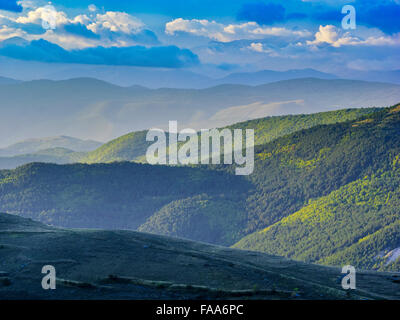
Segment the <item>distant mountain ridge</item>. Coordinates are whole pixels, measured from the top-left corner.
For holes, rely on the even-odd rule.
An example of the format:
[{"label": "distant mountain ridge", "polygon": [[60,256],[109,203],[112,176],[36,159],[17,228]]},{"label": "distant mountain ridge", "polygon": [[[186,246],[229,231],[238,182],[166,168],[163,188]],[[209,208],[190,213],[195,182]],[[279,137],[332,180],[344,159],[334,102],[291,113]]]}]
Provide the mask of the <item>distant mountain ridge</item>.
[{"label": "distant mountain ridge", "polygon": [[64,148],[60,148],[56,147],[37,151],[37,152],[6,157],[0,157],[0,169],[14,169],[20,166],[30,163],[36,162],[47,163],[62,164],[75,163],[79,161],[86,156],[87,152],[76,152],[72,150]]},{"label": "distant mountain ridge", "polygon": [[280,71],[264,70],[255,72],[243,73],[233,73],[223,78],[216,80],[220,84],[231,84],[254,85],[260,85],[280,81],[297,79],[302,78],[333,79],[339,79],[336,75],[331,74],[322,72],[312,69],[292,69],[294,70]]},{"label": "distant mountain ridge", "polygon": [[[394,70],[370,71],[348,70],[339,72],[324,72],[310,68],[301,69],[277,70],[238,71],[222,76],[210,76],[206,72],[199,73],[189,70],[165,70],[153,68],[128,67],[114,66],[66,65],[61,65],[55,66],[51,64],[39,63],[36,67],[19,62],[1,57],[6,60],[1,63],[9,68],[0,73],[6,77],[14,77],[28,81],[42,79],[57,80],[67,80],[77,78],[92,78],[105,81],[120,86],[127,87],[135,85],[139,85],[153,89],[164,88],[197,89],[203,89],[218,85],[225,84],[259,85],[277,81],[311,77],[323,79],[348,79],[368,81],[380,79],[380,81],[391,83],[400,84],[400,70]],[[23,67],[23,72],[18,70]]]},{"label": "distant mountain ridge", "polygon": [[89,140],[83,140],[67,136],[58,136],[54,137],[38,138],[33,138],[18,142],[11,145],[5,148],[0,149],[0,157],[9,157],[28,154],[36,153],[40,151],[50,149],[57,148],[61,148],[68,149],[75,152],[86,152],[91,151],[101,146],[103,144],[97,141]]},{"label": "distant mountain ridge", "polygon": [[76,136],[88,139],[107,141],[131,132],[157,127],[167,129],[169,119],[178,121],[179,125],[199,130],[203,128],[220,127],[256,118],[289,114],[301,114],[335,110],[345,108],[382,107],[392,105],[400,101],[400,86],[391,84],[344,80],[326,80],[311,78],[281,81],[259,86],[223,85],[200,90],[186,89],[160,89],[154,90],[136,86],[125,88],[109,84],[99,80],[83,78],[74,80],[56,81],[42,80],[4,86],[0,86],[0,95],[2,99],[2,116],[0,120],[0,135],[2,144],[10,144],[28,137],[57,136],[61,132],[68,136]]},{"label": "distant mountain ridge", "polygon": [[9,78],[3,77],[0,76],[0,85],[7,84],[13,84],[20,83],[21,81]]}]

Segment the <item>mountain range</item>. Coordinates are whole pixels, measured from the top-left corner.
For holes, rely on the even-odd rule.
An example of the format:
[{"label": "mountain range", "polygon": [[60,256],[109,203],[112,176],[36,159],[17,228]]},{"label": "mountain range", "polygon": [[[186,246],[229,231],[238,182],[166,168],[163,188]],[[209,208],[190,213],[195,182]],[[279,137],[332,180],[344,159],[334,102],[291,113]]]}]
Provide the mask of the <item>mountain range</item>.
[{"label": "mountain range", "polygon": [[[146,162],[145,155],[148,148],[153,142],[146,142],[147,130],[127,134],[103,144],[92,141],[85,141],[74,138],[66,137],[62,137],[35,139],[30,139],[13,145],[0,151],[0,156],[2,153],[9,154],[19,154],[14,156],[0,157],[0,169],[13,169],[24,164],[35,162],[40,162],[62,164],[74,163],[78,162],[85,163],[104,163],[116,161],[127,161]],[[260,145],[287,134],[321,124],[328,124],[353,120],[363,115],[379,110],[378,108],[363,108],[359,109],[348,109],[314,114],[279,116],[256,119],[226,127],[220,129],[250,128],[255,130],[255,144]],[[82,152],[76,152],[72,150],[91,150],[96,144],[101,146],[92,151]],[[25,151],[31,151],[31,153],[22,153]]]},{"label": "mountain range", "polygon": [[[216,166],[170,167],[125,162],[62,165],[33,163],[11,170],[0,171],[0,205],[1,211],[20,215],[58,226],[86,228],[131,229],[206,242],[249,250],[259,251],[305,261],[331,265],[350,264],[360,268],[399,271],[398,249],[400,245],[398,228],[400,131],[400,105],[365,112],[356,119],[351,118],[351,111],[340,111],[350,118],[341,122],[320,123],[310,127],[310,117],[294,117],[292,122],[306,122],[296,130],[275,138],[264,129],[265,136],[255,150],[255,166],[253,174],[247,177],[234,175],[234,166],[220,165]],[[280,118],[283,134],[288,119]],[[271,119],[265,119],[261,127],[271,125]],[[330,117],[335,118],[335,113],[330,113]]]},{"label": "mountain range", "polygon": [[100,141],[109,141],[130,132],[143,130],[156,127],[166,129],[170,120],[178,120],[180,128],[187,127],[198,129],[223,126],[252,119],[275,115],[311,113],[341,109],[345,107],[382,107],[392,105],[400,101],[400,85],[346,80],[299,79],[276,82],[259,86],[225,85],[200,90],[184,89],[160,89],[154,90],[136,86],[127,88],[120,87],[97,80],[84,78],[62,81],[41,80],[0,86],[0,95],[2,99],[2,116],[0,120],[0,144],[5,146],[30,137],[40,137],[65,135]]},{"label": "mountain range", "polygon": [[95,150],[103,144],[97,141],[89,140],[83,140],[76,138],[65,136],[55,136],[57,137],[33,138],[17,142],[5,148],[0,149],[0,156],[5,157],[3,156],[12,157],[10,156],[24,155],[39,152],[48,149],[57,148],[61,148],[68,149],[75,152],[87,152]]},{"label": "mountain range", "polygon": [[53,63],[29,62],[2,57],[0,57],[0,63],[1,67],[0,76],[28,81],[45,79],[58,81],[76,78],[92,78],[108,82],[115,85],[126,87],[137,85],[153,89],[166,88],[195,89],[202,89],[225,84],[258,85],[284,80],[291,80],[301,78],[339,79],[337,78],[369,81],[378,79],[382,82],[400,84],[400,70],[382,71],[363,71],[350,69],[346,71],[334,72],[322,72],[311,68],[299,69],[292,69],[281,71],[267,70],[232,72],[209,66],[203,66],[200,70],[188,70],[153,68],[147,68],[124,66],[81,65]]},{"label": "mountain range", "polygon": [[34,138],[18,142],[0,150],[0,169],[12,169],[25,164],[33,162],[41,162],[63,164],[75,162],[79,162],[82,158],[86,157],[87,152],[91,151],[100,147],[102,143],[90,140],[81,140],[76,138],[64,136],[60,136],[56,137]]},{"label": "mountain range", "polygon": [[9,78],[1,77],[0,75],[0,85],[7,84],[13,84],[20,83],[21,81]]}]

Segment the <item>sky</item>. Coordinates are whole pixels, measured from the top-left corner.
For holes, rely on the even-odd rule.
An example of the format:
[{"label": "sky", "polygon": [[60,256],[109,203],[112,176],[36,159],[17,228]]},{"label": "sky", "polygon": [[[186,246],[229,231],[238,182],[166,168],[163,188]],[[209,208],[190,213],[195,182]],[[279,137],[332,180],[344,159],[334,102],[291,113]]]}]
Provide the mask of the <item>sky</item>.
[{"label": "sky", "polygon": [[[363,71],[380,70],[387,71],[400,69],[400,0],[327,0],[321,1],[305,0],[265,1],[225,0],[141,0],[58,0],[51,2],[39,0],[0,0],[0,56],[28,62],[117,66],[128,66],[199,71],[210,70],[225,72],[255,71],[267,69],[280,70],[311,68],[331,73],[348,70]],[[355,10],[355,29],[343,29],[342,21],[349,11],[341,12],[345,5],[351,5]]]}]

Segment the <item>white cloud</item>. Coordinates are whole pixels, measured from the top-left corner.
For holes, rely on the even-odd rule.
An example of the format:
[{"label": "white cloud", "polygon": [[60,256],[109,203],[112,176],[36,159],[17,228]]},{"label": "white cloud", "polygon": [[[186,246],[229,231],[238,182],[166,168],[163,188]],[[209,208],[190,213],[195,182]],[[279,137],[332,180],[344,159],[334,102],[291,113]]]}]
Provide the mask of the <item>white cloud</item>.
[{"label": "white cloud", "polygon": [[251,44],[248,48],[253,51],[260,52],[264,52],[263,44],[261,43],[251,43]]},{"label": "white cloud", "polygon": [[[108,47],[113,46],[129,46],[137,44],[132,36],[142,32],[145,26],[139,19],[123,12],[115,12],[111,11],[101,14],[90,15],[89,13],[98,9],[89,5],[87,14],[83,13],[74,17],[69,17],[65,12],[56,10],[50,11],[45,7],[38,7],[29,11],[27,10],[20,14],[14,15],[0,16],[0,25],[4,24],[0,31],[0,41],[16,36],[21,37],[29,41],[33,40],[42,39],[52,42],[66,49],[80,49],[89,47],[100,46]],[[55,23],[56,30],[48,30],[42,34],[30,34],[29,30],[32,24],[41,26],[44,18],[48,22],[50,17]],[[77,26],[78,24],[99,36],[98,38],[85,36],[84,31],[82,34],[67,32],[67,26],[73,25]],[[23,1],[27,8],[29,8],[30,1]]]},{"label": "white cloud", "polygon": [[273,51],[267,48],[266,49],[262,43],[251,43],[250,46],[247,47],[249,50],[261,53],[273,53]]},{"label": "white cloud", "polygon": [[24,10],[27,9],[31,9],[36,7],[36,5],[34,1],[30,0],[19,0],[21,1],[17,1],[17,4],[21,6]]},{"label": "white cloud", "polygon": [[103,42],[102,44],[99,40],[95,39],[89,39],[71,34],[65,33],[57,33],[57,31],[49,30],[44,34],[35,36],[30,36],[30,40],[34,40],[43,39],[50,42],[58,45],[68,50],[75,49],[81,49],[91,47],[95,47],[100,45],[107,46],[112,45],[108,42]]},{"label": "white cloud", "polygon": [[[86,14],[82,14],[70,19],[65,12],[54,10],[53,14],[55,19],[57,26],[63,26],[69,24],[74,24],[79,23],[86,26],[88,30],[90,30],[96,34],[100,34],[105,31],[118,32],[126,34],[136,34],[142,30],[145,25],[137,18],[123,12],[119,12],[109,11],[104,14],[97,14],[94,19],[89,18]],[[49,11],[44,7],[40,7],[28,12],[27,15],[18,17],[14,21],[20,24],[41,24],[43,18],[49,14]],[[98,9],[89,6],[89,10],[93,12],[93,10]]]},{"label": "white cloud", "polygon": [[361,44],[376,46],[391,46],[400,45],[400,33],[397,34],[392,36],[391,36],[369,37],[361,43]]},{"label": "white cloud", "polygon": [[61,11],[54,10],[54,12],[49,13],[49,10],[44,7],[40,7],[36,9],[28,12],[29,13],[25,16],[21,16],[13,20],[17,23],[22,24],[41,24],[43,18],[47,18],[49,14],[51,14],[55,20],[57,26],[65,25],[72,22],[70,21],[65,13]]},{"label": "white cloud", "polygon": [[307,41],[307,45],[312,45],[329,44],[334,47],[349,46],[360,46],[358,45],[376,46],[400,45],[400,34],[392,36],[380,35],[382,36],[370,36],[363,39],[359,37],[351,36],[349,32],[344,33],[342,34],[339,29],[332,25],[328,25],[324,26],[321,25],[318,32],[315,35],[315,39],[312,41]]},{"label": "white cloud", "polygon": [[136,34],[143,30],[144,24],[138,19],[126,13],[122,12],[116,12],[110,11],[103,14],[97,14],[95,21],[87,26],[88,29],[97,34],[99,34],[103,31],[120,32],[127,34]]},{"label": "white cloud", "polygon": [[25,37],[28,35],[23,30],[6,26],[7,25],[3,25],[0,29],[0,41],[15,37]]},{"label": "white cloud", "polygon": [[292,30],[281,27],[262,27],[255,22],[249,22],[238,24],[231,24],[225,25],[214,21],[193,19],[189,20],[178,18],[166,24],[165,33],[172,35],[178,32],[184,32],[200,36],[208,37],[208,38],[222,42],[227,42],[244,39],[261,39],[267,36],[296,37],[306,37],[311,35],[307,30]]},{"label": "white cloud", "polygon": [[86,14],[83,14],[76,16],[74,19],[70,20],[70,23],[76,24],[74,23],[79,23],[86,26],[92,22],[92,21]]}]

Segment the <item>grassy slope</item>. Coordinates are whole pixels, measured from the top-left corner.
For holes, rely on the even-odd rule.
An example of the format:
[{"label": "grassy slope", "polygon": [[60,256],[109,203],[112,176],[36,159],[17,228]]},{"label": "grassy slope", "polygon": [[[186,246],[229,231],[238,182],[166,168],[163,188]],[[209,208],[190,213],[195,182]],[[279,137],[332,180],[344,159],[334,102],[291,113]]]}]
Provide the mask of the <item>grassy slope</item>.
[{"label": "grassy slope", "polygon": [[96,163],[118,161],[132,161],[144,155],[145,155],[147,148],[153,143],[149,142],[146,142],[146,135],[147,131],[141,131],[137,132],[133,132],[126,135],[120,137],[107,143],[99,148],[89,153],[80,161],[88,163]]},{"label": "grassy slope", "polygon": [[[124,231],[82,230],[58,229],[12,215],[0,214],[0,249],[2,260],[0,271],[0,299],[298,299],[399,299],[398,286],[398,276],[388,273],[384,274],[358,271],[357,276],[357,290],[348,295],[340,288],[340,269],[306,264],[264,254],[237,250],[188,241],[141,233]],[[53,265],[56,269],[57,277],[57,290],[45,291],[40,286],[43,275],[40,268],[47,264]]]}]

